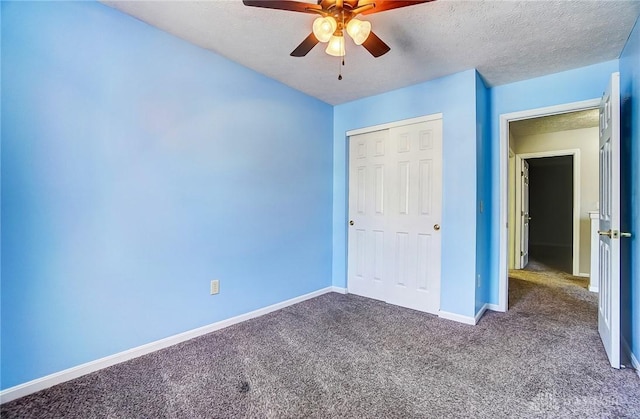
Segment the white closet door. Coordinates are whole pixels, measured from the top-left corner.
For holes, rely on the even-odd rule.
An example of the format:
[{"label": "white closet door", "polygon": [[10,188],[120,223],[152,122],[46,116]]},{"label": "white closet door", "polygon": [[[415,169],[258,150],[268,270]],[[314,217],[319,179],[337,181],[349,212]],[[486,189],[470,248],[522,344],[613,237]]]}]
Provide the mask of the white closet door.
[{"label": "white closet door", "polygon": [[389,287],[388,302],[402,306],[436,314],[439,310],[440,294],[441,237],[442,177],[442,120],[437,120],[390,129],[390,157],[392,161],[390,177],[390,196],[388,232],[391,240],[393,249]]},{"label": "white closet door", "polygon": [[349,210],[350,222],[348,241],[348,292],[355,294],[385,301],[385,284],[388,260],[387,256],[386,217],[387,156],[388,142],[388,131],[384,130],[350,137],[349,144],[350,161],[349,170]]},{"label": "white closet door", "polygon": [[394,304],[436,314],[439,309],[440,299],[442,177],[442,119],[392,128],[388,130],[350,137],[349,204],[350,223],[349,232],[348,282],[349,292],[386,301]]}]

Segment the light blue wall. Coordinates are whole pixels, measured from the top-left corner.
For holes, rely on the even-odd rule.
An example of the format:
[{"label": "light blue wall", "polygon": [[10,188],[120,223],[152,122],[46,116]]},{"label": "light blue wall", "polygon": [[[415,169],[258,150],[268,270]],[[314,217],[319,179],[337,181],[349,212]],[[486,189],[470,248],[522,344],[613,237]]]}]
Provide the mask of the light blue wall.
[{"label": "light blue wall", "polygon": [[[2,179],[2,116],[2,79],[1,75],[2,63],[2,52],[1,54],[2,46],[2,8],[0,5],[0,328],[1,326],[1,306],[2,284],[2,268],[1,270],[2,260],[1,256],[2,254],[2,214],[2,195],[1,191]],[[0,331],[0,359],[1,357],[1,350],[2,344],[1,329]],[[0,389],[1,387],[1,370],[0,372]]]},{"label": "light blue wall", "polygon": [[[345,132],[349,130],[440,112],[444,114],[443,173],[442,286],[441,309],[470,317],[486,302],[497,304],[499,118],[500,114],[600,97],[618,60],[489,89],[474,70],[333,107],[101,5],[86,3],[1,3],[2,44],[1,193],[1,388],[5,388],[98,358],[328,286],[346,286],[347,157]],[[628,127],[626,140],[631,162],[639,162],[639,30],[637,25],[620,61]],[[640,319],[640,267],[636,238],[629,249],[632,254],[630,297],[625,307],[630,318]],[[638,164],[629,164],[631,230],[639,231]],[[640,359],[640,321],[628,323],[634,353]],[[220,296],[208,296],[209,280],[222,279]],[[482,286],[474,285],[479,272]]]},{"label": "light blue wall", "polygon": [[491,155],[492,165],[491,174],[491,204],[489,209],[491,216],[491,235],[490,239],[491,247],[491,287],[489,295],[489,303],[498,304],[499,240],[499,202],[500,198],[499,183],[500,140],[499,125],[499,119],[502,114],[592,99],[600,98],[609,81],[611,73],[618,71],[618,59],[607,62],[510,84],[495,87],[490,90],[490,99],[492,128]]},{"label": "light blue wall", "polygon": [[490,282],[490,257],[491,253],[490,242],[490,216],[491,186],[490,181],[491,169],[493,162],[491,158],[491,135],[490,102],[489,90],[486,86],[480,74],[476,72],[476,108],[477,162],[477,191],[478,196],[476,205],[477,217],[476,268],[476,289],[475,310],[477,314],[489,300]]},{"label": "light blue wall", "polygon": [[632,238],[621,240],[623,258],[630,263],[623,263],[621,291],[622,301],[622,311],[621,316],[623,337],[630,346],[636,359],[640,361],[640,241],[638,237],[640,233],[640,171],[639,167],[640,157],[640,20],[638,20],[620,57],[622,130],[621,134],[622,146],[621,152],[622,174],[621,184],[622,212],[621,229],[634,233]]},{"label": "light blue wall", "polygon": [[443,113],[443,199],[441,310],[468,316],[474,316],[475,296],[474,288],[476,245],[475,234],[476,216],[476,133],[475,70],[470,70],[428,82],[336,106],[334,114],[333,248],[333,285],[346,287],[347,155],[346,131],[436,113]]},{"label": "light blue wall", "polygon": [[[332,107],[256,73],[102,5],[79,2],[2,2],[2,209],[1,385],[3,389],[105,356],[326,287],[331,285]],[[221,294],[209,296],[209,281],[221,279]]]}]

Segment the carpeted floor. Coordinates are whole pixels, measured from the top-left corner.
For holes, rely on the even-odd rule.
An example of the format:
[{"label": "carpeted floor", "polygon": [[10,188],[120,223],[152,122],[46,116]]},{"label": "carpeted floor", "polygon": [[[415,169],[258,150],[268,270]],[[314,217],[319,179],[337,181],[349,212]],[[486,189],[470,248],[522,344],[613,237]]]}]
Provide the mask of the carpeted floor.
[{"label": "carpeted floor", "polygon": [[585,280],[546,272],[514,271],[510,283],[510,309],[508,313],[487,312],[476,327],[460,324],[426,314],[351,295],[328,294],[270,314],[80,378],[0,406],[2,418],[430,418],[640,418],[640,380],[633,370],[611,370],[596,331],[596,295],[584,290]]}]

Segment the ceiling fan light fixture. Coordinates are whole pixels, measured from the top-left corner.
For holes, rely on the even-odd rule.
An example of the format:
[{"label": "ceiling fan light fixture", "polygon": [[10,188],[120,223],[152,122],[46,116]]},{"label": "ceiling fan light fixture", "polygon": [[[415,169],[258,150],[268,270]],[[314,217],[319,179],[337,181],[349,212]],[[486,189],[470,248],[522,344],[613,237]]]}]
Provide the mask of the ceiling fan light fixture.
[{"label": "ceiling fan light fixture", "polygon": [[329,41],[332,36],[337,28],[337,23],[335,19],[330,16],[316,18],[314,22],[312,28],[314,36],[321,42],[325,42]]},{"label": "ceiling fan light fixture", "polygon": [[347,32],[351,37],[354,41],[356,45],[360,45],[366,41],[369,36],[371,32],[371,23],[367,21],[363,21],[353,18],[355,19],[351,19],[347,25]]},{"label": "ceiling fan light fixture", "polygon": [[325,52],[330,55],[335,56],[341,57],[345,55],[345,43],[344,36],[335,36],[331,36],[326,49]]}]

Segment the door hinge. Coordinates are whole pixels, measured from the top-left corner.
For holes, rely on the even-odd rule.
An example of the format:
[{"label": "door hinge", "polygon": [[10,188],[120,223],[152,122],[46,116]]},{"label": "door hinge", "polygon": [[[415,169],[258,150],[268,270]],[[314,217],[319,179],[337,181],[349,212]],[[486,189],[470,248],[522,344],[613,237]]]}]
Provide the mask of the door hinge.
[{"label": "door hinge", "polygon": [[520,253],[520,256],[524,256],[524,252],[522,250]]},{"label": "door hinge", "polygon": [[521,172],[521,176],[524,176],[524,172],[522,170]]}]

